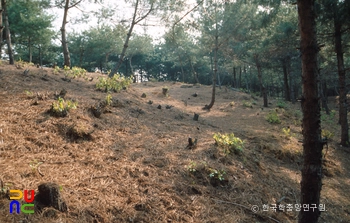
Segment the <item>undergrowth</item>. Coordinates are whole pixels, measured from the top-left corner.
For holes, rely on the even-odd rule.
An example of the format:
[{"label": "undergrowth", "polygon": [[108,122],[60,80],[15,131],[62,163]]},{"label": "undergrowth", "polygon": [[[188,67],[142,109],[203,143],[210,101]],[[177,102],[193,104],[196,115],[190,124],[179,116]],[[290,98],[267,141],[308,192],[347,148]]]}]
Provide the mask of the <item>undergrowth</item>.
[{"label": "undergrowth", "polygon": [[280,124],[281,122],[281,121],[276,111],[270,111],[266,117],[265,118],[269,123],[274,124]]},{"label": "undergrowth", "polygon": [[213,136],[214,139],[216,144],[223,149],[224,154],[227,155],[231,153],[232,152],[236,154],[240,154],[243,152],[244,146],[244,141],[237,137],[235,137],[233,133],[227,134],[225,134],[215,133]]},{"label": "undergrowth", "polygon": [[127,89],[130,84],[132,83],[133,79],[132,77],[127,78],[123,77],[122,77],[118,74],[116,75],[114,75],[111,79],[110,77],[104,78],[106,77],[101,77],[98,79],[98,83],[96,85],[97,90],[100,90],[106,92],[114,91],[115,92],[119,92],[123,89]]},{"label": "undergrowth", "polygon": [[67,116],[68,113],[70,109],[77,109],[77,104],[79,103],[68,100],[66,101],[62,98],[60,97],[56,100],[58,101],[53,102],[50,110],[52,115],[55,116],[59,117],[63,117]]}]

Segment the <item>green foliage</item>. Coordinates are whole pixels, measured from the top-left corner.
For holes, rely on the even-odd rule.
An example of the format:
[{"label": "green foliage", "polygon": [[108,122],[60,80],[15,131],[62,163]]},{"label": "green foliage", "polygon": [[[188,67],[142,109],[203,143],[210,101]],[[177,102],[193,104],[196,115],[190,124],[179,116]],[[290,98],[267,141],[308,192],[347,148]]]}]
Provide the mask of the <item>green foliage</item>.
[{"label": "green foliage", "polygon": [[64,74],[67,78],[69,76],[71,72],[70,71],[70,67],[65,65],[63,69],[64,70]]},{"label": "green foliage", "polygon": [[291,134],[290,136],[290,128],[282,128],[282,131],[287,138],[290,138]]},{"label": "green foliage", "polygon": [[15,63],[17,64],[15,64],[17,68],[23,68],[31,66],[33,66],[35,65],[31,62],[26,62],[21,59],[21,58]]},{"label": "green foliage", "polygon": [[26,90],[25,91],[25,92],[27,96],[28,99],[30,99],[34,97],[34,93],[30,91]]},{"label": "green foliage", "polygon": [[111,94],[108,94],[106,97],[106,103],[109,107],[110,106],[112,102],[112,98]]},{"label": "green foliage", "polygon": [[322,138],[330,139],[333,138],[334,134],[334,133],[328,130],[324,129],[322,129],[321,134]]},{"label": "green foliage", "polygon": [[321,120],[322,122],[331,123],[334,121],[335,116],[336,112],[335,110],[331,110],[329,115],[328,115],[324,112],[321,113]]},{"label": "green foliage", "polygon": [[69,100],[65,101],[63,98],[59,97],[56,101],[52,103],[51,112],[54,116],[63,117],[67,115],[69,110],[72,109],[76,109],[78,104],[77,102],[73,102]]},{"label": "green foliage", "polygon": [[86,77],[86,75],[87,71],[85,69],[74,66],[71,70],[68,66],[64,66],[64,73],[66,77],[77,78],[82,77],[82,78]]},{"label": "green foliage", "polygon": [[274,124],[280,124],[281,122],[281,121],[276,111],[270,111],[266,117],[265,118],[269,123]]},{"label": "green foliage", "polygon": [[195,163],[197,162],[191,161],[189,165],[187,166],[187,170],[192,173],[197,171],[196,168],[197,164]]},{"label": "green foliage", "polygon": [[57,66],[55,66],[53,72],[56,76],[60,71],[60,68]]},{"label": "green foliage", "polygon": [[243,106],[246,107],[253,108],[253,103],[249,101],[243,101]]},{"label": "green foliage", "polygon": [[286,128],[282,128],[283,136],[284,134],[285,138],[290,139],[292,137],[296,137],[294,136],[296,135],[291,133],[291,129],[288,127]]},{"label": "green foliage", "polygon": [[[11,26],[11,34],[12,43],[15,45],[16,57],[20,57],[27,61],[30,61],[30,51],[32,54],[32,60],[36,63],[45,62],[53,59],[48,57],[52,54],[52,43],[51,41],[55,32],[51,28],[54,17],[45,10],[44,1],[30,1],[18,0],[14,1],[8,2],[8,16]],[[39,58],[39,51],[40,55],[41,61]],[[40,50],[33,50],[38,49]]]},{"label": "green foliage", "polygon": [[218,170],[210,168],[210,172],[209,176],[210,178],[214,178],[219,180],[221,181],[225,180],[225,178],[226,172],[223,170]]},{"label": "green foliage", "polygon": [[98,83],[96,84],[96,88],[99,90],[107,92],[113,91],[115,92],[119,92],[123,89],[126,89],[133,81],[132,77],[127,78],[123,77],[122,77],[118,74],[119,75],[114,75],[112,78],[108,77],[107,78],[103,77],[101,77],[98,79]]},{"label": "green foliage", "polygon": [[237,137],[235,137],[233,133],[227,134],[225,134],[215,133],[213,136],[214,139],[216,144],[223,149],[224,154],[227,155],[234,151],[235,154],[239,154],[243,152],[244,146],[244,141]]},{"label": "green foliage", "polygon": [[30,168],[31,166],[32,172],[36,172],[37,169],[39,165],[40,165],[44,162],[39,162],[39,161],[35,159],[36,160],[31,161],[29,164]]},{"label": "green foliage", "polygon": [[276,105],[278,108],[285,108],[286,106],[286,102],[282,100],[279,100]]},{"label": "green foliage", "polygon": [[85,69],[74,66],[71,70],[71,75],[73,78],[86,77],[86,71]]}]

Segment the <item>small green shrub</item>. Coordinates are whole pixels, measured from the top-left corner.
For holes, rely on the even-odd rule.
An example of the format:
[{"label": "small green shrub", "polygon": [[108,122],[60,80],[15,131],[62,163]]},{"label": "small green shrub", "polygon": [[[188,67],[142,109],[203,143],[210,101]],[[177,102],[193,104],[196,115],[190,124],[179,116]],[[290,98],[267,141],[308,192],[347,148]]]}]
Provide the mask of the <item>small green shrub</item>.
[{"label": "small green shrub", "polygon": [[209,177],[212,178],[217,179],[221,181],[225,180],[225,178],[226,172],[223,170],[218,170],[210,168],[210,172]]},{"label": "small green shrub", "polygon": [[286,102],[282,100],[279,100],[276,105],[278,108],[285,108],[286,106]]},{"label": "small green shrub", "polygon": [[29,163],[29,167],[30,166],[33,173],[35,173],[37,169],[43,162],[39,162],[39,161],[35,159],[36,160],[34,160]]},{"label": "small green shrub", "polygon": [[119,75],[114,75],[112,78],[108,77],[107,78],[101,77],[98,79],[98,83],[96,84],[96,88],[99,90],[107,92],[112,91],[116,92],[120,92],[122,89],[126,89],[132,82],[132,77],[127,78],[123,77],[122,77],[118,74]]},{"label": "small green shrub", "polygon": [[109,107],[110,106],[112,102],[112,98],[111,94],[108,94],[106,97],[106,103]]},{"label": "small green shrub", "polygon": [[253,107],[253,103],[249,101],[243,101],[243,106],[246,107],[252,108]]},{"label": "small green shrub", "polygon": [[[71,70],[70,67],[66,66],[64,66],[64,74],[66,77],[77,78],[81,77],[85,78],[86,77],[86,73],[87,73],[85,69],[77,67],[73,67]],[[55,74],[55,69],[54,72]],[[56,70],[56,67],[55,68]]]},{"label": "small green shrub", "polygon": [[325,129],[322,129],[321,134],[322,138],[330,139],[333,138],[334,135],[335,134],[330,131]]},{"label": "small green shrub", "polygon": [[274,124],[280,124],[281,122],[281,121],[276,111],[273,111],[269,112],[267,116],[265,118],[269,123]]},{"label": "small green shrub", "polygon": [[333,122],[333,121],[335,117],[336,112],[335,110],[331,110],[329,115],[328,115],[324,112],[321,113],[321,120],[322,122],[326,122],[330,123]]},{"label": "small green shrub", "polygon": [[55,66],[53,72],[56,76],[60,71],[60,70],[59,66]]},{"label": "small green shrub", "polygon": [[189,165],[187,167],[188,171],[192,173],[197,171],[196,168],[197,164],[195,163],[197,162],[191,161]]},{"label": "small green shrub", "polygon": [[78,104],[77,102],[73,102],[69,100],[65,101],[63,98],[59,97],[56,101],[52,103],[51,110],[50,110],[52,115],[60,117],[63,117],[67,115],[69,110],[72,109],[76,109]]},{"label": "small green shrub", "polygon": [[226,155],[231,154],[229,153],[234,152],[235,154],[239,154],[243,152],[244,145],[244,141],[237,137],[235,137],[233,133],[229,134],[225,134],[215,133],[213,136],[214,139],[216,144],[220,147],[222,147],[223,151],[225,154]]},{"label": "small green shrub", "polygon": [[71,70],[71,75],[73,78],[86,77],[86,73],[87,73],[85,69],[78,67],[73,67]]},{"label": "small green shrub", "polygon": [[71,72],[70,71],[70,67],[65,65],[63,69],[64,70],[64,74],[67,78],[69,76]]}]

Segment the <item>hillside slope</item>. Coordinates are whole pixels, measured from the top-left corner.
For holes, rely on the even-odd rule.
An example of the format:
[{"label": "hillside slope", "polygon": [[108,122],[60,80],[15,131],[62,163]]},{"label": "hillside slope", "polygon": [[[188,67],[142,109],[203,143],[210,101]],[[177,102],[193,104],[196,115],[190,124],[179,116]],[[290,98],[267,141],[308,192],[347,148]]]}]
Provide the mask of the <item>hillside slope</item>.
[{"label": "hillside slope", "polygon": [[[262,98],[224,88],[218,90],[215,105],[210,112],[201,109],[210,102],[211,92],[210,86],[166,82],[133,84],[126,90],[111,94],[113,101],[97,119],[90,108],[106,100],[107,94],[94,88],[99,74],[87,74],[94,80],[73,79],[69,82],[63,79],[64,73],[53,74],[53,70],[28,67],[19,69],[3,64],[0,68],[0,179],[2,190],[0,202],[0,222],[248,222],[296,222],[298,213],[294,207],[300,200],[300,170],[302,163],[301,111],[299,105],[284,104],[277,108],[277,101],[271,98],[269,108],[261,108]],[[350,222],[350,169],[349,150],[338,147],[339,128],[336,124],[336,115],[332,117],[323,116],[325,129],[337,134],[330,141],[325,160],[321,202],[327,209],[322,214],[319,222]],[[20,214],[9,214],[9,202],[5,191],[11,189],[37,189],[38,185],[45,182],[56,182],[68,207],[68,212],[59,212],[52,208],[47,208],[32,215]],[[216,145],[212,136],[216,133],[233,133],[245,142],[243,152],[225,154],[222,148]],[[78,102],[77,109],[69,111],[67,117],[52,117],[48,111],[62,89],[66,89],[65,99]],[[278,203],[285,205],[292,204],[294,210],[274,211],[271,206]],[[281,124],[271,124],[265,120],[270,112],[277,114]],[[190,150],[187,146],[189,137],[198,140],[198,144]],[[164,87],[169,89],[167,97],[161,93]],[[192,120],[194,113],[199,114],[199,121]],[[262,205],[269,205],[269,209],[264,211]],[[29,74],[24,74],[24,69],[29,69]],[[147,97],[140,97],[144,92]]]}]

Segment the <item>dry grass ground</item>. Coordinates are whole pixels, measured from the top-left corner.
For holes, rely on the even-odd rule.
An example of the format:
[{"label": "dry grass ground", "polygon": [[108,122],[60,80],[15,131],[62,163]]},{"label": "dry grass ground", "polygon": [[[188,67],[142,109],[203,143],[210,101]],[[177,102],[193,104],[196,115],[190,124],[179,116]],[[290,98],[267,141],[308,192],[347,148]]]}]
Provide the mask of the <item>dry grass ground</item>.
[{"label": "dry grass ground", "polygon": [[[107,94],[94,89],[99,74],[87,74],[95,80],[74,79],[70,82],[62,80],[63,74],[53,74],[53,70],[28,67],[29,73],[25,75],[23,70],[4,64],[0,66],[0,178],[2,192],[0,198],[0,222],[192,222],[297,222],[298,211],[263,211],[263,205],[282,204],[298,204],[300,195],[300,170],[302,163],[301,113],[299,105],[286,104],[285,108],[276,108],[277,101],[271,98],[269,108],[261,109],[262,99],[226,88],[218,89],[215,105],[210,112],[201,109],[210,102],[211,86],[196,86],[180,83],[149,83],[132,84],[130,88],[119,93],[111,93],[114,103],[97,119],[91,112],[91,107],[105,99]],[[324,127],[336,135],[330,140],[325,162],[321,202],[327,209],[322,214],[319,222],[350,222],[350,169],[349,150],[338,147],[339,127],[336,123],[337,115],[331,118],[325,117]],[[45,182],[56,182],[60,187],[62,196],[68,205],[68,211],[62,213],[49,208],[31,215],[22,214],[9,214],[9,201],[6,195],[6,189],[37,189],[38,185]],[[214,144],[213,133],[232,133],[246,142],[242,153],[225,155],[219,147]],[[66,117],[52,117],[48,112],[56,96],[63,88],[67,91],[66,98],[79,102],[77,109],[70,111]],[[270,111],[276,111],[282,123],[272,125],[264,119]],[[215,180],[208,175],[215,170],[225,172],[223,181]],[[195,149],[186,149],[189,137],[199,140]],[[162,87],[169,87],[168,97],[162,94]],[[250,209],[255,204],[261,209],[255,213]],[[199,121],[193,121],[194,112],[199,114]],[[290,127],[290,133],[284,133],[282,129]],[[146,97],[140,97],[145,92]]]}]

